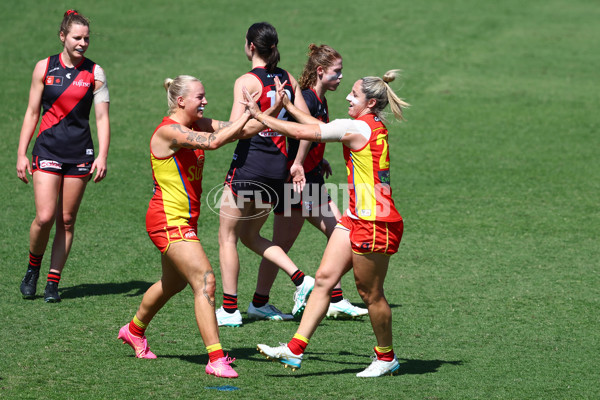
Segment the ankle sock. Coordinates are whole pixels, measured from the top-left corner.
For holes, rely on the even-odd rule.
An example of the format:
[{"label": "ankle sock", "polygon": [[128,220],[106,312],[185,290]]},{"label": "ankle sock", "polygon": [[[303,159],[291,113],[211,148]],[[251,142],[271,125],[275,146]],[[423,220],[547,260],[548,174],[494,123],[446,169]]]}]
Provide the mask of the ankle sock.
[{"label": "ankle sock", "polygon": [[291,279],[296,286],[300,286],[303,283],[305,274],[303,272],[298,269],[293,275],[292,273]]},{"label": "ankle sock", "polygon": [[287,345],[290,350],[293,354],[298,355],[303,354],[308,344],[309,339],[308,339],[301,335],[297,333],[293,336],[292,340],[287,344]]},{"label": "ankle sock", "polygon": [[343,300],[343,293],[341,288],[337,289],[334,288],[332,291],[330,301],[331,303],[335,303],[339,302]]},{"label": "ankle sock", "polygon": [[29,254],[29,258],[28,269],[37,270],[39,271],[42,261],[44,254],[38,255],[33,254],[30,250]]},{"label": "ankle sock", "polygon": [[56,272],[51,272],[51,270],[48,274],[47,279],[48,284],[50,282],[56,283],[56,285],[58,285],[60,281],[61,277],[61,274]]},{"label": "ankle sock", "polygon": [[255,292],[253,297],[252,304],[257,308],[265,306],[268,302],[269,300],[269,296],[267,295],[262,295]]},{"label": "ankle sock", "polygon": [[231,314],[232,314],[238,309],[237,298],[237,294],[233,295],[228,294],[224,293],[223,296],[223,309],[227,312]]},{"label": "ankle sock", "polygon": [[135,336],[142,337],[144,336],[147,325],[137,318],[136,314],[131,321],[129,325],[129,330],[131,334]]},{"label": "ankle sock", "polygon": [[224,353],[222,349],[221,343],[217,343],[206,347],[207,352],[209,357],[209,362],[213,362],[219,359],[224,357]]},{"label": "ankle sock", "polygon": [[395,355],[392,346],[382,347],[376,346],[374,349],[375,352],[378,360],[385,361],[389,362],[393,360]]}]

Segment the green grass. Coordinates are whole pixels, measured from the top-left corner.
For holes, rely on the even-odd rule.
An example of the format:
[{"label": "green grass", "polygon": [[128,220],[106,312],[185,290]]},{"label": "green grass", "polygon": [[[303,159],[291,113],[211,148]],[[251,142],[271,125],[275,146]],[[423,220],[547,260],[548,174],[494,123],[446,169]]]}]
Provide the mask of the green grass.
[{"label": "green grass", "polygon": [[[0,15],[1,77],[0,103],[5,114],[0,124],[0,201],[4,210],[0,240],[0,398],[37,399],[213,398],[218,399],[591,399],[600,397],[598,378],[600,340],[599,307],[600,162],[598,74],[600,39],[600,8],[590,0],[484,2],[471,0],[412,2],[369,1],[293,2],[126,1],[82,2],[9,0]],[[146,288],[160,276],[159,254],[145,234],[144,217],[152,186],[148,157],[148,139],[167,109],[162,79],[184,73],[203,79],[208,98],[207,116],[228,119],[234,79],[250,68],[242,50],[245,31],[252,22],[271,21],[279,31],[283,67],[299,75],[309,42],[330,44],[344,56],[344,78],[338,92],[327,95],[332,117],[345,117],[345,96],[356,79],[401,67],[403,79],[393,85],[411,105],[404,124],[390,123],[394,197],[406,224],[400,252],[392,258],[385,291],[393,308],[395,348],[402,363],[401,375],[374,380],[359,380],[353,375],[367,365],[374,340],[369,321],[325,321],[311,341],[302,369],[293,373],[260,357],[254,345],[289,340],[298,323],[252,322],[239,329],[221,329],[221,342],[236,360],[240,378],[229,382],[204,375],[206,353],[194,322],[191,290],[176,296],[157,316],[146,333],[158,360],[147,362],[133,358],[131,349],[115,340],[119,327],[132,317]],[[17,289],[26,264],[29,225],[34,215],[32,186],[22,184],[15,176],[16,149],[34,62],[61,50],[56,33],[63,11],[75,7],[92,19],[92,43],[87,55],[106,69],[111,93],[112,139],[107,180],[89,186],[80,211],[75,242],[61,282],[62,304],[22,300]],[[306,228],[289,255],[308,273],[316,269],[326,241],[314,229]],[[206,191],[223,181],[233,150],[232,145],[208,154],[203,185]],[[245,310],[253,292],[259,258],[241,246],[240,307]],[[203,244],[218,276],[218,218],[204,205],[200,228]],[[272,302],[284,310],[291,308],[292,284],[281,274],[272,290]],[[345,181],[340,145],[328,145],[326,156],[334,168],[333,182]],[[360,300],[350,276],[343,278],[344,294],[357,304]],[[240,389],[224,393],[210,388],[230,384]],[[42,269],[47,272],[49,250]]]}]

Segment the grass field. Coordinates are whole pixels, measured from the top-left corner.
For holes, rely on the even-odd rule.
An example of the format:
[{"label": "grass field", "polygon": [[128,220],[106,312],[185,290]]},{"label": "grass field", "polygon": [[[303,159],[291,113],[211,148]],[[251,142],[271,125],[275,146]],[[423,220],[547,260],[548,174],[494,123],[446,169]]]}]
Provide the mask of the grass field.
[{"label": "grass field", "polygon": [[[104,1],[100,2],[7,0],[0,15],[1,77],[0,105],[6,115],[0,122],[0,200],[3,210],[0,237],[0,399],[134,399],[157,398],[276,399],[600,399],[599,367],[600,339],[600,143],[597,113],[600,54],[600,8],[594,0],[475,1],[295,1]],[[132,317],[146,288],[160,277],[159,255],[145,233],[144,218],[152,187],[148,156],[149,136],[167,110],[162,79],[186,73],[203,79],[208,95],[207,116],[228,120],[234,79],[251,67],[243,55],[244,32],[252,22],[269,20],[279,31],[282,66],[297,76],[301,71],[309,42],[327,43],[344,55],[344,78],[338,92],[328,94],[331,116],[345,118],[345,97],[356,79],[401,67],[404,78],[392,85],[411,104],[405,124],[390,123],[393,189],[396,203],[406,222],[401,251],[392,258],[385,291],[393,309],[395,348],[402,365],[399,376],[363,381],[353,376],[367,365],[375,341],[368,321],[325,321],[311,341],[302,369],[293,373],[262,358],[255,350],[256,343],[288,341],[299,323],[248,322],[240,329],[221,329],[221,342],[236,360],[239,380],[225,381],[204,374],[207,355],[195,325],[191,290],[180,293],[157,315],[146,333],[157,361],[135,360],[130,349],[116,339],[118,329]],[[32,185],[22,185],[15,174],[16,150],[34,62],[61,50],[56,34],[64,10],[75,7],[92,19],[92,42],[87,56],[105,68],[110,85],[112,138],[108,176],[102,183],[89,185],[79,214],[75,242],[61,281],[62,304],[22,300],[18,289],[26,264],[29,226],[34,216]],[[305,228],[289,256],[306,271],[314,273],[326,242],[313,228]],[[234,149],[232,145],[208,154],[203,183],[206,191],[222,182]],[[253,293],[259,258],[241,246],[240,307],[244,312]],[[203,244],[218,276],[218,218],[204,205],[200,228]],[[293,286],[282,273],[271,294],[272,303],[285,310],[291,309]],[[340,145],[328,145],[326,156],[334,167],[333,183],[345,181]],[[360,305],[351,276],[343,278],[346,297]],[[41,271],[46,274],[51,256],[48,251]],[[227,384],[239,390],[220,391]]]}]

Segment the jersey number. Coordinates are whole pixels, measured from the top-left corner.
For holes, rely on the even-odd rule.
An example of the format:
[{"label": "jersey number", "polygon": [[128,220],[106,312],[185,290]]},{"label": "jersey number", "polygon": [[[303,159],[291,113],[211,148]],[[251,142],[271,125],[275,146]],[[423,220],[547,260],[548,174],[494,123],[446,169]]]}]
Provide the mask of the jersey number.
[{"label": "jersey number", "polygon": [[378,135],[376,142],[377,145],[383,145],[383,147],[381,155],[379,161],[379,165],[380,169],[389,169],[388,150],[388,144],[386,138],[387,134],[380,134],[382,135]]},{"label": "jersey number", "polygon": [[[265,95],[270,99],[271,103],[271,107],[275,104],[276,96],[276,92],[275,90],[271,90]],[[287,116],[286,115],[287,112],[285,108],[282,108],[278,116],[277,115],[277,119],[284,120],[288,120]],[[287,97],[291,99],[291,93],[288,89],[284,89],[286,93]]]}]

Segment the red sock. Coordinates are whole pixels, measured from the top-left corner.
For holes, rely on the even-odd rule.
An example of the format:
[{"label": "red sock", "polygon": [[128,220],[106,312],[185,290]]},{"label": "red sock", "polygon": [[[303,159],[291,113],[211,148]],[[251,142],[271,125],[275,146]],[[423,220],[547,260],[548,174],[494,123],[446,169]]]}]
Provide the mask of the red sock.
[{"label": "red sock", "polygon": [[297,355],[303,354],[308,344],[308,343],[298,338],[296,334],[287,345],[291,352]]},{"label": "red sock", "polygon": [[214,362],[221,358],[225,357],[222,347],[220,343],[219,343],[206,347],[208,354],[209,358],[209,362]]},{"label": "red sock", "polygon": [[223,293],[223,309],[229,313],[234,313],[238,308],[237,299],[237,295],[232,295]]},{"label": "red sock", "polygon": [[57,284],[58,285],[60,281],[61,275],[60,273],[53,272],[49,272],[47,278],[47,282],[53,282]]},{"label": "red sock", "polygon": [[133,336],[143,337],[146,329],[144,328],[139,327],[138,325],[134,323],[133,319],[132,319],[129,325],[129,330]]},{"label": "red sock", "polygon": [[393,350],[392,350],[385,352],[379,352],[377,349],[377,347],[375,347],[374,350],[376,354],[378,360],[389,362],[393,360],[395,355]]}]

